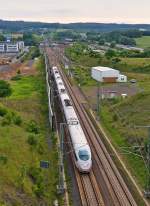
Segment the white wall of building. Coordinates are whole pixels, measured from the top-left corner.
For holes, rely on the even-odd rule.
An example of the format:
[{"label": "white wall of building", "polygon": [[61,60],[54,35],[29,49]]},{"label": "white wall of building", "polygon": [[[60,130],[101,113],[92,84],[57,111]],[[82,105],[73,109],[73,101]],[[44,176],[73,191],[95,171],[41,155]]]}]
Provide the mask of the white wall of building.
[{"label": "white wall of building", "polygon": [[120,74],[117,80],[117,82],[127,82],[127,76]]},{"label": "white wall of building", "polygon": [[117,70],[106,67],[92,67],[91,74],[93,79],[97,80],[98,81],[103,82],[103,78],[110,78],[108,77],[118,78],[119,74],[119,71]]},{"label": "white wall of building", "polygon": [[5,52],[5,44],[0,44],[0,52]]},{"label": "white wall of building", "polygon": [[18,43],[12,44],[14,43],[10,43],[6,45],[6,52],[19,52],[19,48]]},{"label": "white wall of building", "polygon": [[24,48],[24,42],[23,41],[19,41],[18,44],[19,50],[23,50]]},{"label": "white wall of building", "polygon": [[120,71],[107,67],[103,67],[97,66],[99,67],[92,67],[91,72],[91,74],[92,78],[98,81],[102,82],[105,80],[102,78],[116,78],[116,81],[119,82],[127,82],[127,77],[125,75],[121,75],[120,72]]},{"label": "white wall of building", "polygon": [[24,42],[22,41],[17,42],[13,43],[9,42],[0,42],[0,52],[18,53],[20,51],[24,50]]}]

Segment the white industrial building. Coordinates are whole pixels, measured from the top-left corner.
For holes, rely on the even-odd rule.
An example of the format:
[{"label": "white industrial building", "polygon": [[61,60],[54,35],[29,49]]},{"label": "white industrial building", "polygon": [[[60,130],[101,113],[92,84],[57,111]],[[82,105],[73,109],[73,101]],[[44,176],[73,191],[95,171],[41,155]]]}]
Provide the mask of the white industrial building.
[{"label": "white industrial building", "polygon": [[19,50],[23,50],[24,48],[24,41],[19,41],[18,44]]},{"label": "white industrial building", "polygon": [[120,74],[120,71],[107,67],[103,67],[100,66],[96,67],[92,67],[91,72],[92,78],[100,82],[107,82],[111,83],[118,82],[127,82],[127,76]]},{"label": "white industrial building", "polygon": [[5,44],[4,43],[0,43],[0,53],[6,52],[5,51]]},{"label": "white industrial building", "polygon": [[18,53],[19,51],[23,51],[24,49],[24,42],[23,41],[13,42],[9,42],[5,41],[7,42],[0,42],[0,53],[6,53],[4,52],[9,53]]},{"label": "white industrial building", "polygon": [[6,52],[12,53],[16,53],[19,52],[19,48],[18,43],[7,43],[6,46]]}]

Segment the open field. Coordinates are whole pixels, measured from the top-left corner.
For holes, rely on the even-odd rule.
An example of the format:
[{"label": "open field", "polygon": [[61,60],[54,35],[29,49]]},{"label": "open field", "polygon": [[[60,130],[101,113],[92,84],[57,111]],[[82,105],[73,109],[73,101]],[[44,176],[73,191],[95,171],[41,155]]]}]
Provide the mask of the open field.
[{"label": "open field", "polygon": [[[47,97],[45,83],[44,62],[40,58],[36,65],[37,72],[33,75],[26,76],[22,76],[20,80],[10,82],[13,92],[11,96],[5,99],[0,99],[0,108],[2,108],[0,114],[0,185],[4,186],[0,188],[0,205],[5,205],[9,206],[16,205],[26,206],[33,205],[52,205],[52,203],[56,198],[56,187],[58,179],[57,162],[58,161],[55,136],[49,131],[48,122],[48,112]],[[40,160],[46,160],[50,161],[50,169],[40,169]],[[2,110],[6,110],[6,114],[3,114]]]},{"label": "open field", "polygon": [[121,59],[123,64],[124,63],[125,63],[129,66],[136,66],[134,67],[139,66],[143,66],[150,65],[150,58],[123,58]]},{"label": "open field", "polygon": [[150,36],[144,36],[142,37],[134,39],[136,40],[136,42],[137,46],[145,49],[150,47]]},{"label": "open field", "polygon": [[[114,59],[108,59],[99,55],[94,56],[90,56],[90,54],[85,54],[83,53],[79,55],[76,54],[74,50],[69,49],[65,52],[68,56],[73,62],[74,67],[73,70],[77,70],[75,72],[80,74],[75,77],[79,76],[79,79],[81,79],[81,75],[86,73],[86,80],[88,76],[90,76],[91,71],[91,67],[96,66],[108,66],[112,68],[120,70],[121,72],[128,73],[150,73],[150,58],[118,58],[122,61],[120,61],[116,63],[112,60]],[[85,84],[85,80],[83,80],[85,85],[88,81],[92,81],[89,79]]]}]

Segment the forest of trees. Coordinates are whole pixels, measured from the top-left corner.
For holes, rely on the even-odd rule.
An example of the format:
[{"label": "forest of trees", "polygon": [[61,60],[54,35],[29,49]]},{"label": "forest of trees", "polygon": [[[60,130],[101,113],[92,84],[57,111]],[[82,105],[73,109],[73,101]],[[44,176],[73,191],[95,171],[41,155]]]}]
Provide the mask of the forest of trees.
[{"label": "forest of trees", "polygon": [[23,31],[27,30],[31,30],[35,29],[35,30],[40,28],[59,29],[67,29],[93,31],[93,30],[98,31],[107,32],[117,30],[124,30],[137,29],[141,29],[150,30],[150,24],[125,24],[107,23],[72,23],[68,24],[52,23],[31,22],[17,21],[8,21],[0,20],[0,29],[6,30],[9,31],[18,31],[23,30]]}]

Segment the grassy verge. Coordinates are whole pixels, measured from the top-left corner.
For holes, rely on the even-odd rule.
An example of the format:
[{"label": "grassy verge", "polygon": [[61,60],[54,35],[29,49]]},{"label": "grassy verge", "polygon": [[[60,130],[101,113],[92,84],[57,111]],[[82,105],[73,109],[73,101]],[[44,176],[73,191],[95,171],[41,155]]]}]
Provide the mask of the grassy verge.
[{"label": "grassy verge", "polygon": [[40,53],[39,48],[35,46],[33,46],[29,48],[29,52],[26,53],[21,59],[22,62],[24,62],[28,60],[33,59],[37,57],[39,57]]},{"label": "grassy verge", "polygon": [[139,38],[137,38],[135,39],[136,43],[137,46],[145,49],[150,47],[150,36],[143,36]]},{"label": "grassy verge", "polygon": [[[143,200],[139,195],[136,189],[131,181],[131,180],[126,172],[122,166],[121,162],[120,161],[116,156],[113,151],[111,146],[110,145],[107,140],[102,133],[97,123],[97,122],[89,110],[89,108],[85,106],[85,109],[97,131],[100,135],[102,140],[115,164],[119,170],[121,175],[126,183],[128,188],[130,189],[131,193],[132,193],[134,198],[138,204],[138,205],[143,206],[145,205]],[[113,137],[116,137],[117,141],[116,139],[117,144],[113,144],[115,147],[116,148],[118,144],[120,147],[121,147],[125,145],[128,146],[123,142],[125,141],[120,141],[119,136],[120,136],[116,130],[112,131],[114,127],[110,128],[107,120],[107,124],[105,128],[104,120],[103,123],[101,120],[101,125],[102,125],[104,130],[107,135],[111,140],[112,143],[115,143],[112,140],[111,136],[113,133]],[[128,160],[122,158],[124,161],[125,162],[127,160],[128,163]],[[108,116],[109,121],[111,121],[110,118],[110,116]],[[118,149],[120,150],[119,146],[118,146],[117,150]],[[101,114],[101,119],[102,121],[102,117],[103,118]],[[139,164],[140,166],[140,163]]]},{"label": "grassy verge", "polygon": [[[146,177],[146,169],[143,161],[141,157],[134,155],[134,152],[136,155],[136,153],[132,148],[131,150],[131,145],[127,140],[125,134],[124,136],[117,130],[119,130],[117,127],[117,122],[115,125],[114,122],[113,117],[111,116],[109,111],[107,107],[103,107],[101,114],[101,118],[103,127],[106,129],[108,137],[110,138],[112,143],[115,147],[121,156],[128,168],[132,174],[134,178],[136,178],[139,185],[143,188],[145,187]],[[125,148],[125,150],[122,149]],[[132,139],[132,136],[131,137]]]},{"label": "grassy verge", "polygon": [[[10,81],[13,92],[9,98],[0,100],[0,104],[1,110],[5,110],[4,114],[0,112],[0,185],[3,185],[0,188],[0,204],[9,205],[52,205],[53,201],[57,198],[56,191],[56,187],[58,179],[57,163],[58,161],[57,151],[55,143],[56,142],[54,134],[49,130],[48,121],[48,112],[47,97],[45,83],[44,61],[40,58],[36,66],[38,71],[35,76],[21,77],[21,79],[17,81]],[[40,160],[46,160],[50,162],[50,169],[40,169]]]}]

